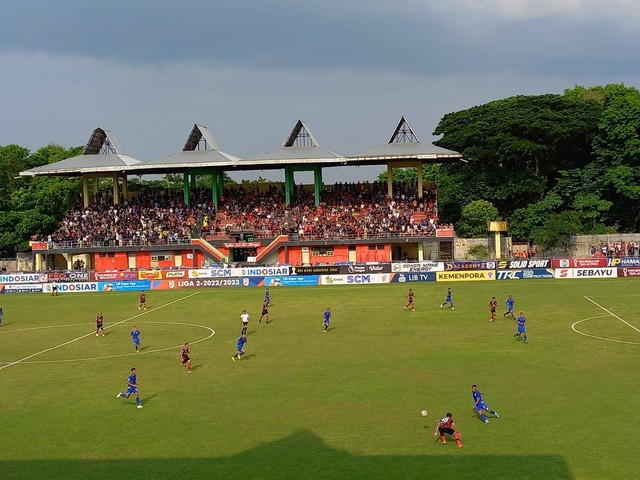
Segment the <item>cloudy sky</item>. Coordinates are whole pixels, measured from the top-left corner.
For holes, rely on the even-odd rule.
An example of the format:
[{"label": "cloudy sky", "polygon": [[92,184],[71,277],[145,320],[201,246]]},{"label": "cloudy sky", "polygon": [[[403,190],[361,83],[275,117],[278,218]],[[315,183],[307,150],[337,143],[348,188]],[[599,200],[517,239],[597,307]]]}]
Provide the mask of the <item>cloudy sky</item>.
[{"label": "cloudy sky", "polygon": [[[405,115],[422,142],[433,142],[432,132],[444,114],[518,94],[562,93],[565,88],[622,83],[640,89],[640,6],[636,0],[330,0],[315,1],[285,0],[108,0],[27,0],[3,2],[0,16],[0,145],[17,144],[34,150],[51,143],[69,146],[84,145],[96,126],[112,131],[128,155],[144,160],[180,151],[194,123],[204,124],[212,131],[223,151],[245,158],[278,149],[299,118],[306,123],[322,147],[347,156],[387,142],[400,116]],[[373,179],[380,167],[325,171],[325,181]],[[262,173],[246,173],[239,178],[255,178]]]}]

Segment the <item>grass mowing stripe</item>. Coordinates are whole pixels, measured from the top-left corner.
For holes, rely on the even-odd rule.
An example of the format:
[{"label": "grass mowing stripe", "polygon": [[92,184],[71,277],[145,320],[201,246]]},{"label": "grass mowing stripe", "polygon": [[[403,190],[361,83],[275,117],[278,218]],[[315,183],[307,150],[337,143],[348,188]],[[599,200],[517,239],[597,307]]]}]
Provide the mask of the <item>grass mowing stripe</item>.
[{"label": "grass mowing stripe", "polygon": [[[34,357],[76,342],[89,336],[94,334],[93,330],[92,332],[83,335],[68,341],[32,354],[30,355],[0,367],[0,370],[2,370],[30,359]],[[115,323],[106,328],[114,327],[136,318],[166,307],[187,299],[195,295],[197,295],[201,292],[196,292],[173,301],[169,302],[154,309],[143,312]]]}]

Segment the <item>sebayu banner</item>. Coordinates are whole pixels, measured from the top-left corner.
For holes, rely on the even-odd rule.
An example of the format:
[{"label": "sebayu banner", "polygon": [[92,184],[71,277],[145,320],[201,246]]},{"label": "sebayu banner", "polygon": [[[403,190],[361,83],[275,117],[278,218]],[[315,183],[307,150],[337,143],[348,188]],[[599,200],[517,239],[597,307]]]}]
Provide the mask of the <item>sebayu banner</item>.
[{"label": "sebayu banner", "polygon": [[506,280],[529,279],[536,279],[547,278],[551,279],[555,278],[554,270],[549,268],[538,268],[536,269],[506,270],[498,270],[496,273],[497,280]]}]

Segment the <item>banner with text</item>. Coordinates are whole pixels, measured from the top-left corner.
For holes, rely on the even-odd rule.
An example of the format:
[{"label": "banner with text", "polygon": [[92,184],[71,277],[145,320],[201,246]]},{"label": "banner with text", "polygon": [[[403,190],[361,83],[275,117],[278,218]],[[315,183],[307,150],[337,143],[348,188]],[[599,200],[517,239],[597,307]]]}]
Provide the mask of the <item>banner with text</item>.
[{"label": "banner with text", "polygon": [[508,270],[497,270],[496,275],[497,280],[533,279],[548,278],[552,279],[555,278],[554,270],[547,268],[540,268],[536,269]]},{"label": "banner with text", "polygon": [[555,278],[559,279],[578,278],[576,279],[595,278],[616,278],[618,275],[616,268],[563,268],[559,269],[555,269]]},{"label": "banner with text", "polygon": [[436,272],[417,272],[415,273],[394,273],[391,282],[394,283],[419,282],[436,281]]},{"label": "banner with text", "polygon": [[474,270],[492,270],[496,268],[496,261],[465,261],[463,262],[444,262],[444,271]]},{"label": "banner with text", "polygon": [[480,270],[478,271],[452,271],[438,272],[436,273],[437,277],[436,278],[438,282],[455,281],[491,281],[496,279],[495,270]]},{"label": "banner with text", "polygon": [[519,270],[524,269],[547,268],[551,267],[552,263],[550,259],[523,259],[521,260],[501,260],[497,261],[497,269],[502,270],[507,270],[514,269]]},{"label": "banner with text", "polygon": [[420,261],[422,262],[410,263],[393,263],[391,268],[393,272],[401,273],[429,272],[444,271],[445,267],[444,263],[440,262],[426,261]]},{"label": "banner with text", "polygon": [[374,284],[389,283],[391,280],[391,274],[357,274],[353,275],[326,275],[320,276],[320,285],[346,285],[369,284]]}]

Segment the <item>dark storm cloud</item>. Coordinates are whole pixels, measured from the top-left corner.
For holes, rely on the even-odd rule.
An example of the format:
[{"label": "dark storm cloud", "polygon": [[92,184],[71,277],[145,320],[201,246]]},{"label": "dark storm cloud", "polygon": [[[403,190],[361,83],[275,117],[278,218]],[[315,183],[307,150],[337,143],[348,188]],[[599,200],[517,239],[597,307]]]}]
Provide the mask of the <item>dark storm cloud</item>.
[{"label": "dark storm cloud", "polygon": [[637,50],[629,47],[640,40],[637,29],[621,31],[613,19],[570,20],[565,17],[524,19],[476,17],[463,11],[443,13],[423,9],[399,8],[393,11],[368,8],[368,2],[348,2],[349,8],[328,0],[324,10],[321,5],[309,8],[305,2],[257,1],[239,0],[222,2],[201,0],[167,1],[134,0],[101,2],[76,0],[53,2],[49,0],[32,0],[14,3],[0,11],[0,50],[38,51],[56,55],[79,55],[131,64],[156,64],[164,62],[217,63],[255,68],[308,69],[344,68],[435,75],[494,72],[543,73],[561,74],[565,72],[589,74],[607,69],[623,73],[638,73],[640,66]]}]

